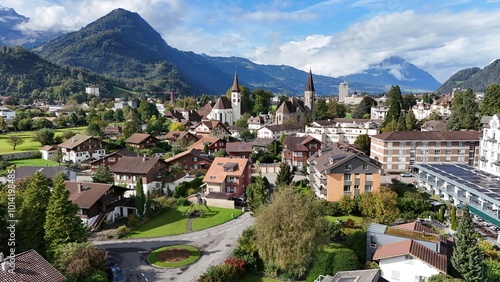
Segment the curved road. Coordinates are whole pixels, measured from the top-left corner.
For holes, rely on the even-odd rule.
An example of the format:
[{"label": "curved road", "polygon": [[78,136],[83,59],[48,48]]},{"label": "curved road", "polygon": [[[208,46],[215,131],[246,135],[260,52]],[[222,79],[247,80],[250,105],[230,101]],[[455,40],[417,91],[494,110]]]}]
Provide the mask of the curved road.
[{"label": "curved road", "polygon": [[[128,282],[141,281],[194,281],[210,266],[222,263],[230,254],[236,245],[239,238],[243,230],[252,225],[254,219],[247,211],[239,217],[235,219],[218,226],[194,232],[178,235],[153,238],[113,240],[93,241],[93,243],[107,249],[112,255],[116,257],[119,264],[123,270]],[[174,244],[184,244],[197,247],[201,252],[201,256],[199,260],[193,264],[182,268],[170,269],[158,268],[148,264],[147,257],[151,251],[160,247]]]}]

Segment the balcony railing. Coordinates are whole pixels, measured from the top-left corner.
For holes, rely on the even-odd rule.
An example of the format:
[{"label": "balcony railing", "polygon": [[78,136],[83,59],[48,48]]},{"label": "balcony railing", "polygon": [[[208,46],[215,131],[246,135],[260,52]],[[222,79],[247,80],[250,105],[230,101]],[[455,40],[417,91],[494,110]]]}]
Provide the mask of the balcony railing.
[{"label": "balcony railing", "polygon": [[344,191],[344,195],[351,196],[351,191]]}]

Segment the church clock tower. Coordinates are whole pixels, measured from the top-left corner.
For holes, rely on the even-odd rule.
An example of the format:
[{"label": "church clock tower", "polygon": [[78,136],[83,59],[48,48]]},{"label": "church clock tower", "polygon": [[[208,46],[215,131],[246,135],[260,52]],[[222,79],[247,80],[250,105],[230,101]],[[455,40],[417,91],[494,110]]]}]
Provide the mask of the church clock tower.
[{"label": "church clock tower", "polygon": [[238,80],[237,72],[235,72],[233,84],[231,91],[231,100],[233,112],[233,120],[234,122],[240,119],[241,117],[241,98]]},{"label": "church clock tower", "polygon": [[313,122],[315,119],[315,92],[312,75],[311,68],[308,77],[307,83],[304,95],[305,100],[306,114],[310,115]]}]

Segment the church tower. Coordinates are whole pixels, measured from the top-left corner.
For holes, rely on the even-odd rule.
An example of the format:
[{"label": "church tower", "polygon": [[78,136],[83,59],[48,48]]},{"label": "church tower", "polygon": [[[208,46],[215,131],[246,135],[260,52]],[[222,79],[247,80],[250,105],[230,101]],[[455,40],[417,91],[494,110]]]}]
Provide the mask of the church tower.
[{"label": "church tower", "polygon": [[313,122],[315,119],[315,92],[312,75],[311,68],[310,70],[304,95],[305,96],[305,100],[306,114],[309,113]]},{"label": "church tower", "polygon": [[237,72],[235,72],[235,74],[233,84],[231,91],[231,100],[233,112],[233,121],[235,122],[241,118],[241,99],[239,86]]}]

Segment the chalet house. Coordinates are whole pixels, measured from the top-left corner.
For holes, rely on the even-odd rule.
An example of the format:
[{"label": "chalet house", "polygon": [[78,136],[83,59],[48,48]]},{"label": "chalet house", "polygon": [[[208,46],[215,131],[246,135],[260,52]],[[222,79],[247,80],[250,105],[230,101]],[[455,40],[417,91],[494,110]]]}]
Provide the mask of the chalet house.
[{"label": "chalet house", "polygon": [[202,182],[206,185],[206,191],[208,195],[212,192],[227,193],[232,193],[232,196],[239,197],[245,193],[246,188],[251,184],[250,163],[248,159],[240,158],[220,157],[216,157],[206,174]]},{"label": "chalet house", "polygon": [[78,134],[62,143],[57,146],[61,148],[62,158],[62,162],[70,162],[79,164],[88,160],[98,159],[105,155],[105,143],[100,139],[95,137]]},{"label": "chalet house", "polygon": [[366,257],[367,261],[378,261],[382,273],[381,276],[389,281],[427,281],[429,277],[440,273],[447,274],[447,262],[453,247],[452,243],[442,236],[437,234],[424,225],[418,222],[413,222],[389,227],[385,225],[373,223],[370,224],[367,231]]},{"label": "chalet house", "polygon": [[163,185],[164,176],[168,171],[166,162],[160,158],[148,157],[139,157],[123,156],[110,170],[114,175],[114,181],[115,185],[121,185],[134,190],[138,177],[141,177],[145,194],[149,191],[160,189],[162,189]]},{"label": "chalet house", "polygon": [[101,158],[97,160],[90,162],[92,172],[94,172],[101,166],[105,166],[109,169],[119,161],[122,157],[127,156],[138,156],[138,154],[137,153],[132,151],[127,148],[126,148],[119,150],[104,156]]},{"label": "chalet house", "polygon": [[284,134],[288,136],[294,136],[301,132],[302,130],[302,125],[299,123],[287,123],[289,124],[269,125],[264,126],[257,130],[257,137],[260,138],[268,138],[275,139],[279,140],[282,134],[283,135]]},{"label": "chalet house", "polygon": [[70,193],[69,200],[78,206],[78,215],[90,230],[97,227],[106,219],[110,222],[114,222],[116,216],[123,217],[128,217],[129,208],[123,207],[122,202],[124,194],[127,189],[122,187],[111,184],[84,182],[79,182],[67,181],[65,184],[66,188]]},{"label": "chalet house", "polygon": [[254,152],[265,151],[266,151],[269,146],[274,145],[274,143],[279,143],[279,141],[275,139],[265,138],[256,138],[251,142],[252,144],[252,149]]},{"label": "chalet house", "polygon": [[306,164],[308,158],[313,155],[320,150],[322,143],[318,140],[313,137],[309,136],[305,136],[301,137],[287,137],[284,141],[284,146],[282,152],[282,160],[288,163],[292,168],[301,170],[302,166]]},{"label": "chalet house", "polygon": [[[173,122],[179,122],[184,119],[183,118],[182,114],[178,110],[174,108],[174,109],[164,112],[164,115],[165,117]],[[161,111],[160,113],[162,113]]]},{"label": "chalet house", "polygon": [[230,157],[245,158],[249,159],[251,154],[253,150],[253,144],[250,142],[230,142],[226,144],[226,151]]},{"label": "chalet house", "polygon": [[112,140],[116,140],[118,138],[122,136],[122,126],[112,125],[111,126],[107,126],[104,130],[104,136]]},{"label": "chalet house", "polygon": [[169,144],[174,147],[185,147],[198,141],[200,138],[193,134],[189,132],[185,131],[171,131],[166,134],[160,137],[161,140],[165,141]]},{"label": "chalet house", "polygon": [[201,138],[193,144],[187,148],[190,149],[197,149],[203,152],[206,144],[208,147],[208,154],[212,154],[223,149],[226,149],[226,141],[220,138],[213,137],[207,136],[201,136]]},{"label": "chalet house", "polygon": [[215,106],[215,102],[213,101],[211,101],[207,103],[207,104],[197,111],[198,114],[201,118],[201,120],[205,120],[210,119],[207,117],[211,114],[214,104]]},{"label": "chalet house", "polygon": [[126,144],[131,147],[139,150],[143,149],[156,148],[158,144],[158,140],[154,137],[148,134],[139,133],[135,133],[125,140]]},{"label": "chalet house", "polygon": [[308,166],[308,175],[311,187],[314,191],[318,198],[326,199],[328,201],[338,201],[345,195],[354,197],[365,192],[379,191],[380,186],[381,169],[379,163],[375,160],[370,158],[360,151],[355,149],[348,145],[335,144],[321,149],[307,160]]},{"label": "chalet house", "polygon": [[[66,277],[62,274],[36,251],[32,249],[21,253],[17,253],[13,258],[9,256],[5,257],[3,253],[0,253],[0,262],[1,266],[0,273],[0,281],[10,282],[19,281],[40,281],[61,282],[65,282],[67,281]],[[14,260],[14,264],[10,262]]]},{"label": "chalet house", "polygon": [[15,180],[20,180],[25,178],[31,176],[37,172],[40,172],[44,176],[50,179],[54,179],[58,173],[62,173],[71,181],[76,180],[77,176],[77,172],[67,167],[63,166],[20,166],[15,169]]},{"label": "chalet house", "polygon": [[262,116],[258,116],[254,117],[251,117],[248,121],[248,130],[253,133],[255,131],[259,129],[265,124],[264,117]]},{"label": "chalet house", "polygon": [[58,148],[55,146],[49,145],[47,145],[42,147],[38,150],[40,151],[42,155],[42,159],[48,160],[57,161],[57,152]]},{"label": "chalet house", "polygon": [[211,165],[214,159],[212,155],[205,154],[201,151],[197,149],[188,149],[188,150],[171,157],[165,160],[165,161],[170,167],[178,163],[180,164],[182,168],[186,171],[195,170],[207,170]]},{"label": "chalet house", "polygon": [[196,135],[201,136],[208,136],[220,138],[225,139],[231,136],[231,133],[222,122],[218,121],[208,120],[207,120],[199,122],[197,125],[195,125],[193,130]]}]

